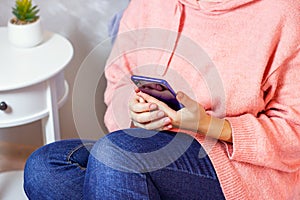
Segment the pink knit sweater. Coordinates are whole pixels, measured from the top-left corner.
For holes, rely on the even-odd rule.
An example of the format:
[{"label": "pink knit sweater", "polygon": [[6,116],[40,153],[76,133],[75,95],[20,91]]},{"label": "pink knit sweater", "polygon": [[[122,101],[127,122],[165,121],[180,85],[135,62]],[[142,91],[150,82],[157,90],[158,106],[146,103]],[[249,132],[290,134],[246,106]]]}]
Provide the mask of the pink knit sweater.
[{"label": "pink knit sweater", "polygon": [[[232,144],[206,138],[198,134],[194,137],[204,145],[214,165],[226,199],[300,199],[300,82],[298,73],[300,72],[300,0],[220,0],[216,2],[211,2],[191,0],[132,0],[121,21],[119,36],[107,63],[106,76],[108,83],[105,95],[105,101],[108,106],[105,118],[105,123],[110,131],[129,127],[128,101],[133,91],[133,85],[130,80],[130,74],[145,75],[164,78],[172,85],[176,91],[183,91],[203,105],[208,113],[220,118],[225,118],[231,123],[233,138]],[[188,131],[182,130],[189,134],[194,134]]]}]

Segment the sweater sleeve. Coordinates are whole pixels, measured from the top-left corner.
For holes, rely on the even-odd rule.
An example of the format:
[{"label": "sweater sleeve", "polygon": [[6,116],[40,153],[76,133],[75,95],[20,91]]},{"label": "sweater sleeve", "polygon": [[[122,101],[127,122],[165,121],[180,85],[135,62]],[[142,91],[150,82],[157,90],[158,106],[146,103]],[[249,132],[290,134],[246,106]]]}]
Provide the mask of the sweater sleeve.
[{"label": "sweater sleeve", "polygon": [[245,114],[240,116],[227,118],[231,125],[233,137],[233,145],[227,144],[227,150],[230,159],[242,162],[245,162],[286,172],[293,172],[300,169],[300,83],[299,79],[300,63],[299,48],[297,52],[280,67],[273,72],[266,80],[262,87],[265,99],[265,109],[256,116],[249,114]]}]

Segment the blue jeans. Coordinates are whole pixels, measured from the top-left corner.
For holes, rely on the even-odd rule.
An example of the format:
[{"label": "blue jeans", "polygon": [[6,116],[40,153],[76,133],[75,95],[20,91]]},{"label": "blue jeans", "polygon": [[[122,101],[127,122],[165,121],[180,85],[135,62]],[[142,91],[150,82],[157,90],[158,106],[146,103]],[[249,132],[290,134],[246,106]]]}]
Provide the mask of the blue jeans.
[{"label": "blue jeans", "polygon": [[200,144],[191,137],[185,134],[177,133],[177,134],[166,131],[159,132],[140,129],[127,129],[111,133],[97,141],[67,140],[60,141],[41,147],[30,156],[26,163],[24,175],[24,188],[29,199],[37,200],[42,199],[61,200],[92,199],[90,200],[103,199],[123,200],[146,199],[152,199],[156,200],[163,199],[177,200],[207,199],[211,200],[216,199],[225,199],[213,166],[208,156],[203,156],[203,150]]}]

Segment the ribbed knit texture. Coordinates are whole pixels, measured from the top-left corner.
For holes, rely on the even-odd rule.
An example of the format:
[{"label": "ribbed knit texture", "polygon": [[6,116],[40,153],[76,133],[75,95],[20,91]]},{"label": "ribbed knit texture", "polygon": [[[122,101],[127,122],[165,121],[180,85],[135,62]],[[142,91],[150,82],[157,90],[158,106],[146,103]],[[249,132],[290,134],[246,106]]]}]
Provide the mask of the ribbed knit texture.
[{"label": "ribbed knit texture", "polygon": [[[130,75],[133,74],[165,78],[176,91],[182,90],[203,105],[209,114],[218,117],[224,117],[231,123],[233,138],[233,144],[207,139],[200,135],[195,136],[198,141],[208,147],[207,151],[214,165],[226,199],[300,199],[300,82],[299,78],[300,66],[300,2],[293,0],[222,0],[210,3],[206,1],[186,0],[132,0],[121,21],[120,33],[107,64],[106,75],[108,83],[105,95],[105,101],[108,107],[105,117],[105,122],[110,131],[128,127],[130,123],[128,112],[128,101],[133,93],[133,85],[130,80]],[[174,31],[175,35],[171,33],[155,35],[149,30],[140,35],[137,30],[154,27],[158,33],[162,30]],[[162,48],[141,48],[142,42],[151,41]],[[199,65],[195,64],[194,59],[200,61]],[[196,135],[188,131],[181,130],[189,134]],[[187,38],[194,42],[187,42]]]}]

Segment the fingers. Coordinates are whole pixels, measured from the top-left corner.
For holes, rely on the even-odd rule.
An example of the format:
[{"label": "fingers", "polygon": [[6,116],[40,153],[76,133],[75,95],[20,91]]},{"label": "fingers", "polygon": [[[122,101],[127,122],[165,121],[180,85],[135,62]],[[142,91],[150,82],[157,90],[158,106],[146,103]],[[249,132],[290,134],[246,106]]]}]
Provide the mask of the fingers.
[{"label": "fingers", "polygon": [[170,118],[166,117],[162,118],[158,120],[147,123],[141,123],[134,121],[133,120],[133,124],[137,127],[143,128],[149,130],[168,130],[172,128],[171,122]]},{"label": "fingers", "polygon": [[141,92],[137,93],[137,95],[141,97],[146,101],[150,103],[152,103],[158,106],[158,109],[163,110],[169,117],[173,118],[173,117],[176,113],[176,112],[163,102],[145,93]]},{"label": "fingers", "polygon": [[134,96],[129,105],[130,116],[131,116],[132,121],[142,124],[150,123],[150,122],[158,120],[164,117],[165,117],[165,113],[162,111],[158,109],[157,105],[152,103],[147,103],[142,97],[135,95],[137,96]]},{"label": "fingers", "polygon": [[157,109],[157,105],[156,105],[152,103],[147,103],[142,97],[135,95],[131,101],[130,101],[129,105],[129,109],[130,111],[138,113],[152,111]]},{"label": "fingers", "polygon": [[129,105],[130,115],[132,122],[134,126],[151,130],[168,130],[172,128],[171,121],[171,119],[165,115],[167,114],[161,110],[159,110],[157,105],[153,103],[149,102],[146,101],[143,97],[136,95],[135,95],[131,101]]},{"label": "fingers", "polygon": [[129,107],[130,111],[138,113],[147,112],[152,111],[157,109],[157,106],[155,104],[151,103],[137,103],[135,104],[130,104]]},{"label": "fingers", "polygon": [[164,117],[165,117],[165,113],[163,111],[159,110],[154,110],[156,111],[144,112],[140,113],[132,112],[131,110],[130,116],[131,114],[131,118],[134,122],[135,121],[139,123],[148,123],[159,120],[160,119]]}]

